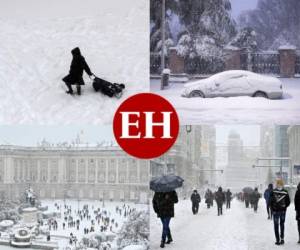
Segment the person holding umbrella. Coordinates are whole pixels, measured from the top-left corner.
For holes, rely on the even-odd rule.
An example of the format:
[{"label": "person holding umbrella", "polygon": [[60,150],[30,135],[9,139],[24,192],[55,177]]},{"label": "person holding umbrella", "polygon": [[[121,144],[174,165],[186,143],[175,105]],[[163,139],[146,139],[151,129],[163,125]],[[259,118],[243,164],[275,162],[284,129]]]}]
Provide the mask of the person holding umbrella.
[{"label": "person holding umbrella", "polygon": [[184,180],[181,177],[173,175],[165,175],[160,177],[154,178],[150,181],[150,189],[156,192],[155,193],[152,202],[154,211],[160,219],[162,224],[162,235],[160,247],[163,248],[165,247],[165,244],[170,244],[173,240],[171,233],[170,226],[169,228],[170,221],[174,216],[174,204],[178,202],[178,197],[175,189],[182,186]]}]

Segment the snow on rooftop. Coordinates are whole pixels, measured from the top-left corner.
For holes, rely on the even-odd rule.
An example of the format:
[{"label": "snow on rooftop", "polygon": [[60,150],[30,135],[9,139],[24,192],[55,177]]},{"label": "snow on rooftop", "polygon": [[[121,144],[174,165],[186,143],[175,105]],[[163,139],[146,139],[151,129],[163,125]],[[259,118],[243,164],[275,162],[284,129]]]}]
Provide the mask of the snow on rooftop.
[{"label": "snow on rooftop", "polygon": [[279,50],[295,50],[296,48],[296,46],[287,44],[288,45],[281,45],[279,48]]}]

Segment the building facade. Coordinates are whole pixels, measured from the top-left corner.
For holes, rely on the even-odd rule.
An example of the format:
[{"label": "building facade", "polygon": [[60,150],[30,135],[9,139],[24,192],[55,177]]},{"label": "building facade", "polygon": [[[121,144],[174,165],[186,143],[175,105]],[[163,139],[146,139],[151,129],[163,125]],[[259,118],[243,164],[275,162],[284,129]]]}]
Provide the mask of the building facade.
[{"label": "building facade", "polygon": [[147,202],[150,172],[150,166],[149,161],[136,159],[129,156],[118,147],[33,147],[22,147],[0,146],[0,195],[9,197],[13,199],[18,197],[30,186],[35,192],[38,197],[42,199],[67,199],[85,199],[108,200],[122,201],[129,200],[139,202]]},{"label": "building facade", "polygon": [[245,187],[249,186],[254,188],[254,187],[259,185],[258,180],[258,170],[253,168],[253,164],[255,163],[255,158],[258,157],[259,152],[258,148],[252,147],[244,147],[243,142],[239,134],[234,131],[231,131],[228,137],[228,163],[225,170],[225,182],[226,188],[230,188],[233,192],[239,192]]},{"label": "building facade", "polygon": [[294,176],[293,177],[293,182],[297,184],[300,182],[300,126],[292,126],[288,128],[289,147],[289,155],[291,160],[290,163],[293,169]]},{"label": "building facade", "polygon": [[151,176],[154,177],[164,174],[175,174],[181,176],[184,180],[184,186],[180,191],[183,196],[185,196],[190,193],[193,188],[202,188],[204,185],[214,183],[215,172],[209,170],[215,170],[215,159],[216,155],[215,136],[216,136],[215,127],[206,125],[201,126],[181,126],[177,140],[171,149],[166,153],[160,157],[151,161]]}]

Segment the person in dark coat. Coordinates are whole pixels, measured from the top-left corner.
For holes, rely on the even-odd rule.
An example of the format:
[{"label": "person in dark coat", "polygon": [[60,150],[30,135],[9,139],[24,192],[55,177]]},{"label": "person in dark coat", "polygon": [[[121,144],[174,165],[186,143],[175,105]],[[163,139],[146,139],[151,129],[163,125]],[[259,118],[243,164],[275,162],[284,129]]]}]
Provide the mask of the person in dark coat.
[{"label": "person in dark coat", "polygon": [[232,193],[231,193],[230,189],[228,189],[225,194],[226,202],[226,209],[230,209],[231,201],[232,197]]},{"label": "person in dark coat", "polygon": [[199,205],[200,201],[201,203],[201,198],[199,193],[198,193],[196,189],[195,189],[192,194],[191,197],[192,207],[192,211],[194,215],[198,213]]},{"label": "person in dark coat", "polygon": [[250,194],[248,192],[244,192],[244,199],[246,208],[250,207],[249,206],[250,198]]},{"label": "person in dark coat", "polygon": [[[155,192],[152,202],[154,211],[161,220],[163,228],[162,231],[162,237],[160,247],[163,248],[165,247],[165,244],[170,244],[173,240],[171,234],[171,232],[169,226],[171,218],[174,217],[174,204],[178,202],[178,197],[176,192],[174,189],[174,191],[162,193],[163,192]],[[166,241],[167,237],[169,239]]]},{"label": "person in dark coat", "polygon": [[207,207],[209,210],[210,206],[213,206],[213,194],[211,190],[209,189],[208,188],[205,194],[205,202],[207,205]]},{"label": "person in dark coat", "polygon": [[273,216],[272,210],[270,204],[270,196],[273,189],[273,184],[271,184],[273,183],[269,184],[267,189],[265,190],[264,194],[264,198],[266,202],[266,206],[268,215],[268,219],[272,219],[272,214]]},{"label": "person in dark coat", "polygon": [[218,216],[221,215],[222,215],[222,208],[223,204],[225,201],[225,195],[223,191],[222,192],[222,187],[219,187],[217,192],[215,194],[215,198],[217,205],[218,212]]},{"label": "person in dark coat", "polygon": [[[281,180],[277,180],[276,184],[276,188],[271,192],[270,201],[271,208],[273,212],[274,229],[275,233],[276,240],[275,244],[277,245],[284,244],[284,226],[286,214],[287,207],[290,205],[290,198],[288,192],[283,188],[284,186],[283,180],[279,179]],[[279,224],[280,226],[280,239],[279,236]]]},{"label": "person in dark coat", "polygon": [[295,194],[294,201],[295,209],[296,213],[296,217],[298,228],[298,233],[299,237],[298,244],[300,244],[300,182],[297,187],[297,190]]},{"label": "person in dark coat", "polygon": [[257,212],[258,204],[258,202],[260,198],[260,193],[258,192],[258,188],[256,187],[252,193],[251,196],[251,200],[253,204],[254,212]]},{"label": "person in dark coat", "polygon": [[77,89],[77,94],[80,95],[81,93],[81,85],[84,85],[83,75],[83,71],[84,71],[91,77],[93,74],[90,69],[84,58],[81,54],[80,49],[77,47],[71,51],[73,57],[70,68],[69,74],[65,77],[64,76],[63,80],[68,88],[68,91],[65,93],[72,94],[73,94],[73,90],[71,85],[76,85]]}]

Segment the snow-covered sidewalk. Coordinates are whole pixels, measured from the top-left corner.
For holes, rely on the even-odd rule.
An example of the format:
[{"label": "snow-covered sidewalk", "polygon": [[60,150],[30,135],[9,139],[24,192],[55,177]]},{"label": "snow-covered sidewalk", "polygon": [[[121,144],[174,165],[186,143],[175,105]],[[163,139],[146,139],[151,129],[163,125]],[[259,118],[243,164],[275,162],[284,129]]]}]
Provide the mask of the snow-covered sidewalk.
[{"label": "snow-covered sidewalk", "polygon": [[163,96],[173,104],[179,115],[181,124],[185,125],[190,124],[229,124],[233,123],[248,124],[298,124],[300,121],[300,78],[289,79],[285,78],[281,78],[284,94],[283,99],[277,100],[271,100],[263,98],[243,97],[233,97],[225,98],[221,97],[213,98],[187,98],[181,97],[181,92],[183,88],[184,84],[171,84],[169,88],[161,91],[160,88],[160,80],[151,80],[151,91]]},{"label": "snow-covered sidewalk", "polygon": [[[285,245],[275,246],[275,238],[273,230],[273,221],[267,219],[267,215],[264,200],[260,200],[258,209],[258,213],[254,213],[253,209],[246,209],[243,203],[233,199],[231,209],[227,210],[224,205],[223,210],[223,216],[217,216],[217,212],[216,203],[211,209],[207,209],[202,200],[198,215],[193,215],[191,209],[191,202],[188,200],[181,200],[175,206],[175,217],[171,221],[171,228],[174,242],[169,245],[166,245],[165,249],[174,250],[181,250],[185,249],[192,250],[258,250],[272,250],[278,248],[288,250],[299,249],[298,240],[297,226],[295,218],[294,204],[291,204],[287,211],[285,239]],[[151,208],[151,214],[150,229],[151,233],[150,237],[151,247],[152,250],[160,249],[159,245],[161,237],[161,223]]]}]

